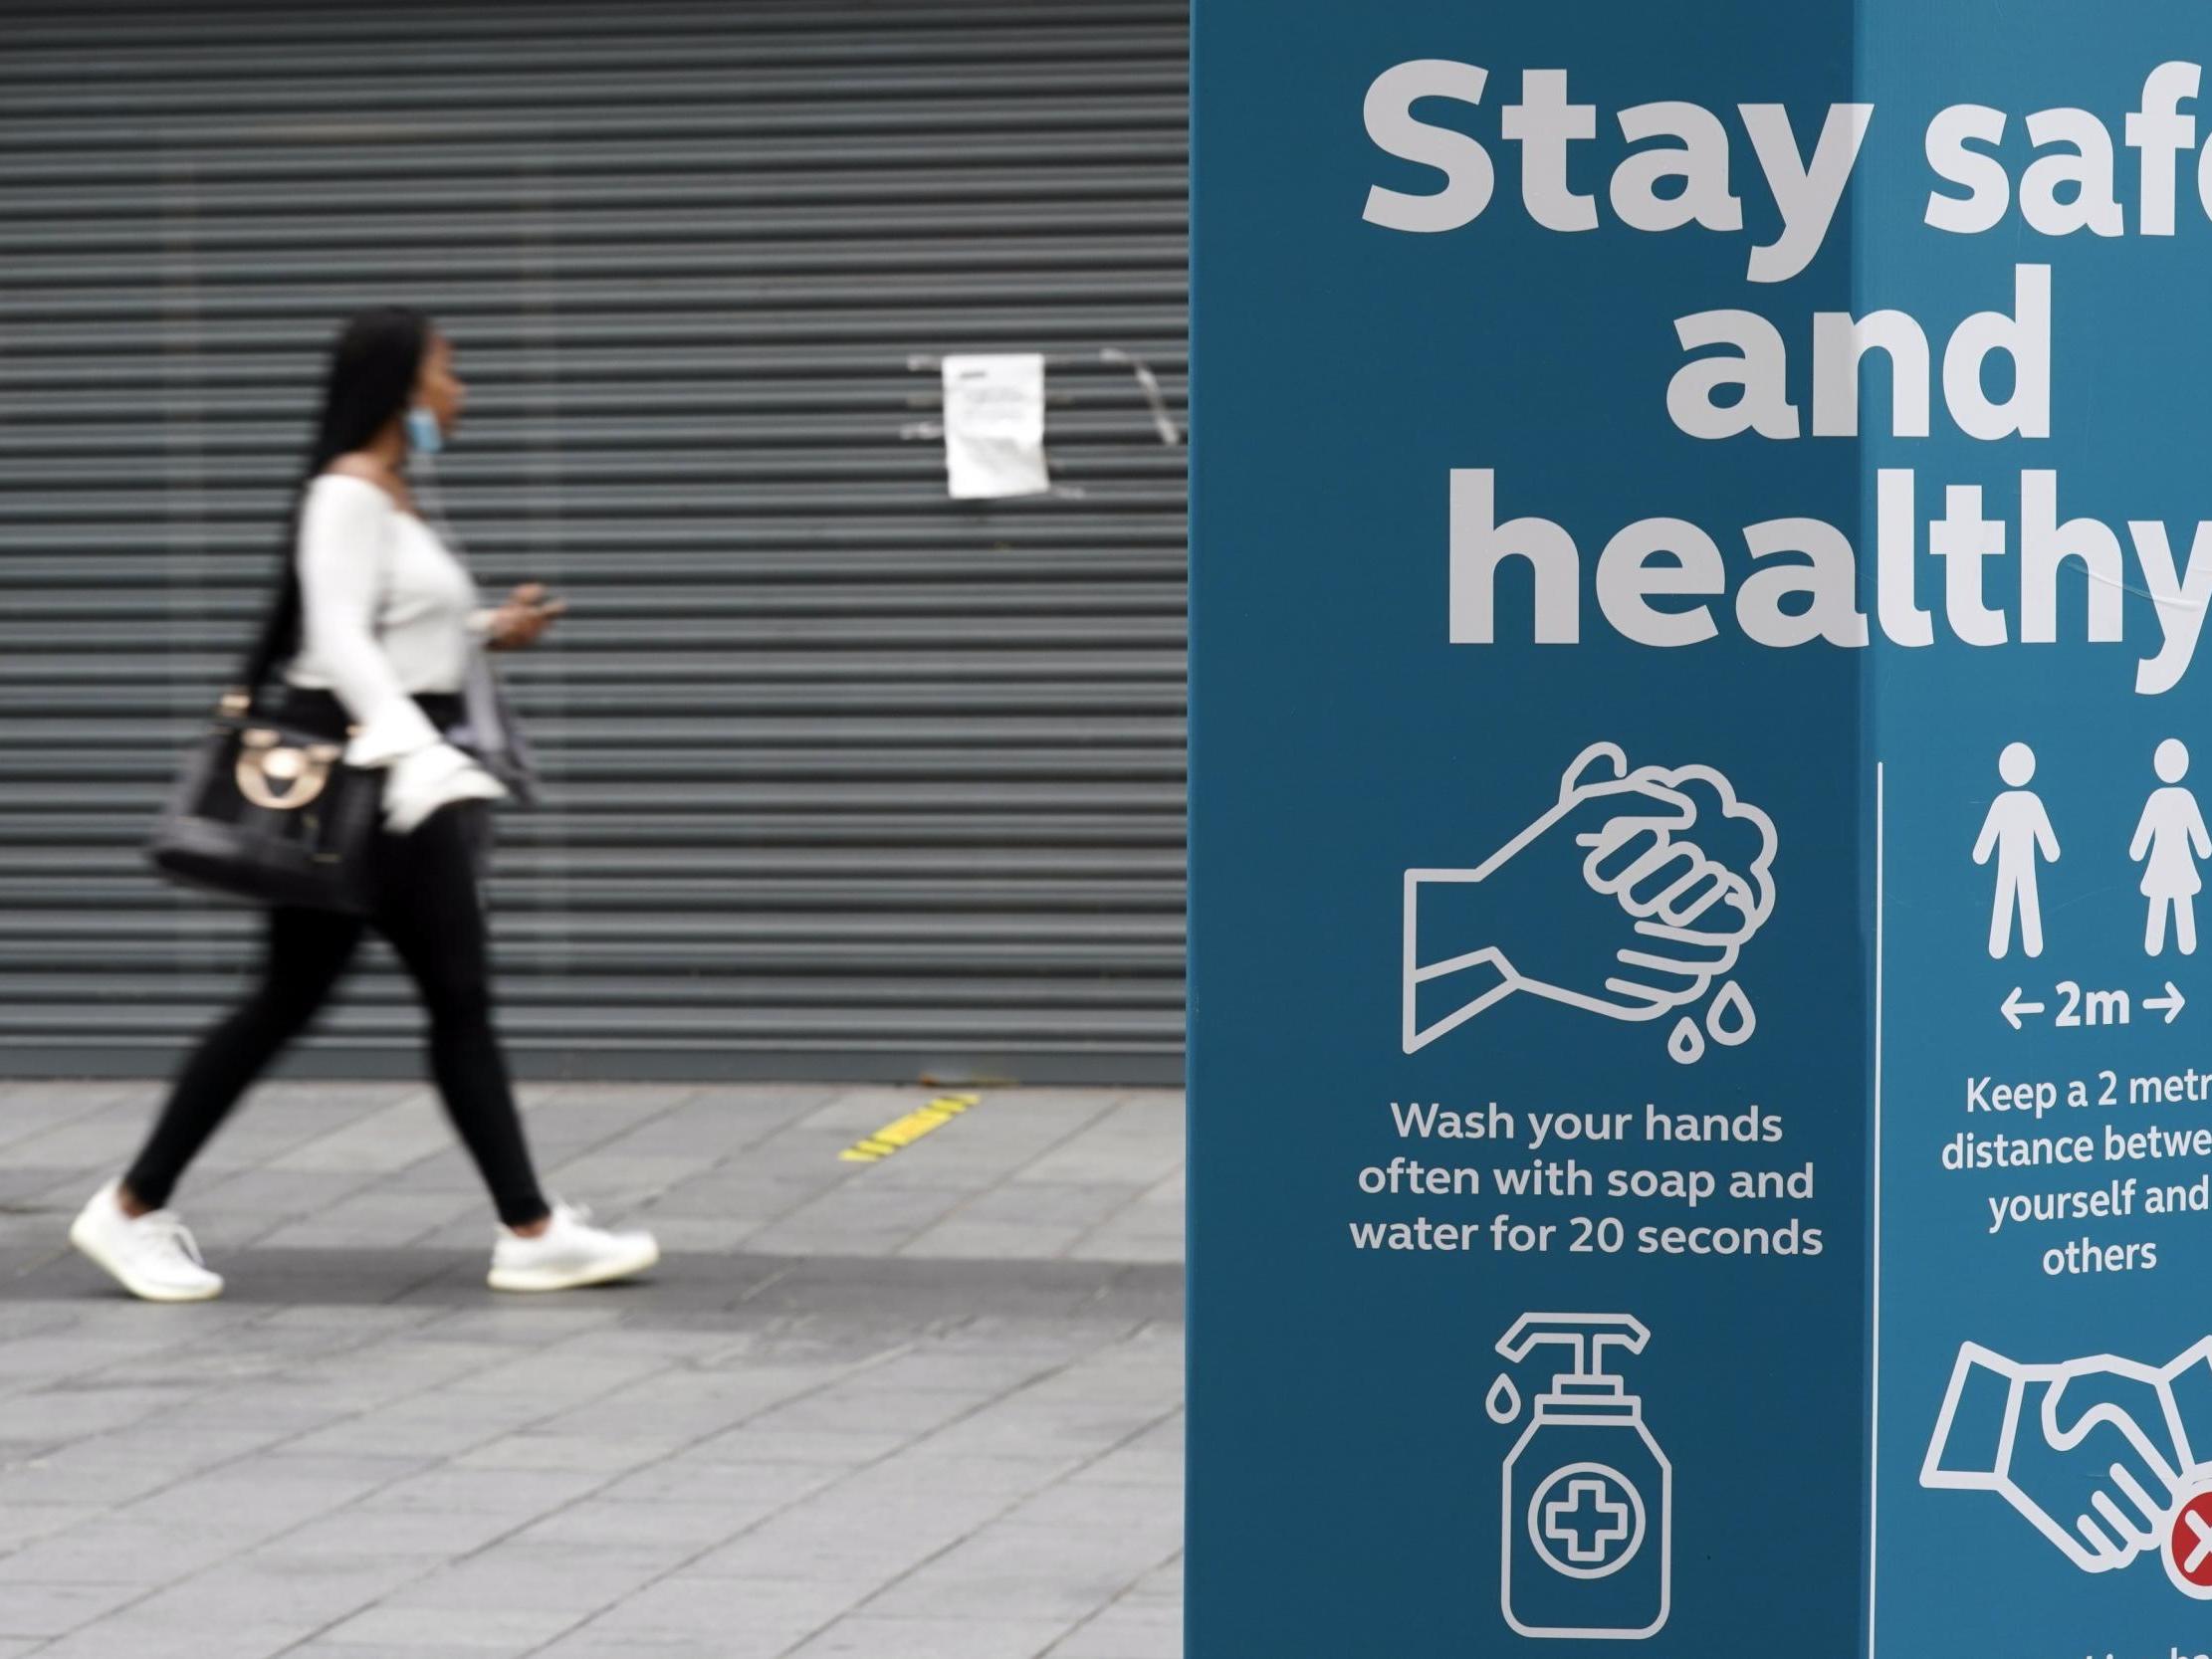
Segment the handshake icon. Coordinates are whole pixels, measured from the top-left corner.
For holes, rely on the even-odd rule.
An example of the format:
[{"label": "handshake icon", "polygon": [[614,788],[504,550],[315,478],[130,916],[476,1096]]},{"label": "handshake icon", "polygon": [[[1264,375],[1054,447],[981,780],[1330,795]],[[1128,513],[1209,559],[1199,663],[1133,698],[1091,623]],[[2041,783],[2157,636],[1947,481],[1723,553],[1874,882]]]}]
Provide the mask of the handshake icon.
[{"label": "handshake icon", "polygon": [[2124,1568],[2145,1551],[2161,1551],[2174,1587],[2197,1599],[2212,1599],[2212,1337],[2162,1366],[2103,1355],[2050,1364],[2023,1364],[1972,1343],[1960,1349],[1920,1477],[1923,1488],[1997,1493],[2077,1568],[2098,1573]]},{"label": "handshake icon", "polygon": [[1684,1064],[1702,1056],[1707,1035],[1726,1046],[1744,1042],[1756,1027],[1749,999],[1727,975],[1774,908],[1775,829],[1766,812],[1740,799],[1728,778],[1709,766],[1632,766],[1621,746],[1603,742],[1587,748],[1567,767],[1549,807],[1477,867],[1411,869],[1404,874],[1403,1050],[1415,1052],[1516,993],[1526,993],[1618,1021],[1645,1022],[1709,1000],[1702,1027],[1692,1013],[1680,1014],[1666,1048]]}]

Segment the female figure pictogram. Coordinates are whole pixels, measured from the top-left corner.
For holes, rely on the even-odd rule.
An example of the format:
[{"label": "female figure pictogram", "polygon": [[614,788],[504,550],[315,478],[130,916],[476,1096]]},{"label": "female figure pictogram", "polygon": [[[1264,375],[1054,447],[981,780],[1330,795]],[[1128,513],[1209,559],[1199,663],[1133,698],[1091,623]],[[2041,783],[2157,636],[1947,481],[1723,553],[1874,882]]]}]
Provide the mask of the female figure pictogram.
[{"label": "female figure pictogram", "polygon": [[2175,945],[2182,954],[2193,954],[2197,943],[2192,897],[2204,886],[2196,863],[2212,854],[2212,839],[2193,793],[2180,785],[2190,763],[2187,749],[2179,738],[2167,738],[2156,747],[2153,766],[2162,785],[2149,796],[2130,845],[2129,858],[2145,864],[2139,891],[2149,900],[2145,937],[2145,952],[2153,957],[2163,952],[2168,912],[2172,915]]}]

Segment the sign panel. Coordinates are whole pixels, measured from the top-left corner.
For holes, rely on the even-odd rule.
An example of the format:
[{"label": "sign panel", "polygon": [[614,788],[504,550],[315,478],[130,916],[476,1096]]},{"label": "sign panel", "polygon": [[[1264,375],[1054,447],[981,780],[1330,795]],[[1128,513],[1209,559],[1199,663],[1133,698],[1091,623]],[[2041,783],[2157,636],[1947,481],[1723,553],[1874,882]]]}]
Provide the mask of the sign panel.
[{"label": "sign panel", "polygon": [[1990,12],[1945,0],[1781,8],[1735,0],[1651,12],[1201,1],[1196,36],[1191,1651],[1194,1656],[1602,1652],[1928,1656],[1964,1641],[2000,1654],[2189,1659],[2212,1641],[2212,982],[2193,977],[2212,757],[2197,640],[2212,587],[2212,327],[2201,315],[2212,233],[2212,24],[2179,0],[2096,13],[2046,0]]}]

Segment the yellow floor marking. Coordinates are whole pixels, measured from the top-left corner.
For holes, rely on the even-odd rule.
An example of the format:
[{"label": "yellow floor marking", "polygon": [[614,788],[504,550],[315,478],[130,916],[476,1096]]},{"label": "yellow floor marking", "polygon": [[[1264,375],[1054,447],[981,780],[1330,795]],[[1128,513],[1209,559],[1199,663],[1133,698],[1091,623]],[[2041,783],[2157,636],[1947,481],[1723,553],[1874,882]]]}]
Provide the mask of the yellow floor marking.
[{"label": "yellow floor marking", "polygon": [[979,1103],[978,1095],[947,1095],[936,1096],[924,1106],[865,1137],[840,1152],[840,1160],[859,1162],[879,1161],[937,1130]]}]

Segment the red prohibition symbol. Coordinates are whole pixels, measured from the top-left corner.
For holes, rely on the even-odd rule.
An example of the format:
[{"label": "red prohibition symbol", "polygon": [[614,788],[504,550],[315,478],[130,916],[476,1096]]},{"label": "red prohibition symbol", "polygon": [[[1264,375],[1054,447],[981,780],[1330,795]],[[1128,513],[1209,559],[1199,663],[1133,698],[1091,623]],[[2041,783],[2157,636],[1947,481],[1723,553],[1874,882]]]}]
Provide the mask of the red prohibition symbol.
[{"label": "red prohibition symbol", "polygon": [[2167,1544],[2169,1569],[2178,1580],[2204,1594],[2212,1596],[2212,1489],[2195,1494],[2177,1513]]}]

